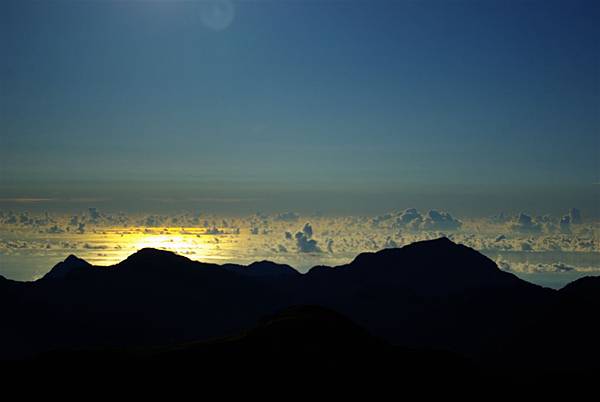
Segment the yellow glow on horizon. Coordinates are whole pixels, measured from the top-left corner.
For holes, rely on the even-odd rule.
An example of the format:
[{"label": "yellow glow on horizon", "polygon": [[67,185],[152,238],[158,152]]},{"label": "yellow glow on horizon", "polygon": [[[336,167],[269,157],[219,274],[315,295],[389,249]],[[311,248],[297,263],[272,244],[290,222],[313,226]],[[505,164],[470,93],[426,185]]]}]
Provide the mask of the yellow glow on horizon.
[{"label": "yellow glow on horizon", "polygon": [[159,228],[112,228],[93,235],[86,235],[90,244],[98,245],[105,248],[94,248],[90,246],[88,257],[92,263],[100,265],[111,265],[119,262],[141,249],[146,248],[152,248],[171,251],[194,260],[214,260],[223,258],[223,247],[228,248],[221,236],[217,237],[203,228],[163,227]]},{"label": "yellow glow on horizon", "polygon": [[210,244],[200,241],[202,239],[197,237],[192,238],[192,235],[162,234],[143,234],[136,239],[132,239],[131,247],[137,250],[144,248],[153,248],[167,250],[175,252],[179,254],[188,254],[193,251],[201,256],[203,250],[207,252],[211,249]]}]

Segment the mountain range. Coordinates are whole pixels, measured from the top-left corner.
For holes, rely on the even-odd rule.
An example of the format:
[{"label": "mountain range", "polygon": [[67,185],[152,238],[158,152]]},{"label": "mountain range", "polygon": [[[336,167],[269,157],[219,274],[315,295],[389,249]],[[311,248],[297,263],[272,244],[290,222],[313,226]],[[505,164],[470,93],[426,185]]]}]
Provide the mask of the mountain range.
[{"label": "mountain range", "polygon": [[250,371],[259,362],[263,372],[310,372],[356,374],[367,367],[372,375],[374,367],[399,370],[413,377],[426,373],[469,373],[470,378],[482,378],[481,368],[507,379],[520,374],[531,376],[586,376],[600,369],[600,326],[597,318],[600,305],[600,277],[585,277],[557,290],[540,287],[499,269],[494,262],[472,249],[443,238],[358,255],[351,263],[335,267],[316,266],[303,275],[289,266],[262,260],[246,266],[231,264],[220,265],[197,262],[171,252],[144,248],[114,266],[98,267],[71,255],[36,282],[19,282],[0,277],[0,313],[3,329],[0,333],[0,358],[5,362],[34,365],[92,362],[125,361],[207,363],[213,373],[236,367]]}]

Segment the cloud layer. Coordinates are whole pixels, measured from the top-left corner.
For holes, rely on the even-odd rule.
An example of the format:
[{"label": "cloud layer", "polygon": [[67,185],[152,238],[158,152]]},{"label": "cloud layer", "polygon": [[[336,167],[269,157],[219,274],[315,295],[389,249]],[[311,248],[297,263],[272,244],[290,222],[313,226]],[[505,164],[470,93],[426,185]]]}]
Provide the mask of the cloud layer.
[{"label": "cloud layer", "polygon": [[430,210],[424,213],[412,207],[377,216],[347,216],[337,217],[318,215],[304,216],[294,212],[271,214],[258,213],[248,216],[221,216],[198,212],[185,212],[173,214],[128,214],[108,212],[93,207],[77,213],[62,214],[0,211],[0,254],[3,258],[3,272],[20,270],[19,260],[35,259],[38,268],[49,267],[72,252],[99,264],[114,263],[143,246],[171,249],[196,259],[222,263],[227,261],[245,263],[264,258],[289,264],[302,270],[318,264],[334,265],[346,263],[361,252],[402,246],[416,241],[444,236],[473,248],[506,265],[507,270],[526,273],[551,273],[588,272],[600,268],[599,222],[585,221],[580,211],[573,209],[559,216],[537,215],[525,212],[514,215],[500,213],[492,217],[477,219],[459,218],[446,211]]}]

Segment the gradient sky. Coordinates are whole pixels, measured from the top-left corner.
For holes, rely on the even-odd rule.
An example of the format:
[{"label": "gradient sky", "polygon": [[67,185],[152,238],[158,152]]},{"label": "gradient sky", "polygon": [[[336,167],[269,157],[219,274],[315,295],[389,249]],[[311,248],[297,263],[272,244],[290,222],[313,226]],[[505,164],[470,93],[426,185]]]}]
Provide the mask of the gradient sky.
[{"label": "gradient sky", "polygon": [[593,1],[410,1],[233,2],[234,18],[227,27],[228,18],[209,18],[200,2],[2,1],[0,8],[0,184],[3,206],[13,206],[22,198],[49,198],[57,209],[71,202],[130,209],[168,204],[173,208],[195,206],[236,210],[255,209],[344,212],[372,212],[413,206],[482,214],[500,210],[562,211],[577,205],[589,216],[599,216],[600,146],[600,3]]}]

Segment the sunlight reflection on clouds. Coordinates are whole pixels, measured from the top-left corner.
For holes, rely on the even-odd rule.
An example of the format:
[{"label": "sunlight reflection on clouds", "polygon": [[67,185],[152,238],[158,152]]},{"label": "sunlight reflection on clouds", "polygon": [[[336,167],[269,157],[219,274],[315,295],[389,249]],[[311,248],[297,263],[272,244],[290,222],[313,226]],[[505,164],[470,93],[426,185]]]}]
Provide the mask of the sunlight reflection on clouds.
[{"label": "sunlight reflection on clouds", "polygon": [[[360,252],[373,251],[388,247],[400,247],[415,241],[434,238],[445,235],[455,241],[477,249],[497,262],[501,268],[520,274],[554,274],[568,277],[578,274],[600,272],[600,249],[598,239],[599,222],[571,224],[567,231],[559,226],[560,218],[524,218],[519,215],[513,217],[481,219],[460,219],[445,212],[422,214],[415,210],[390,213],[378,217],[302,215],[291,212],[267,215],[258,213],[250,216],[220,216],[202,213],[156,214],[110,214],[91,208],[85,213],[73,214],[0,212],[0,274],[15,279],[30,280],[40,276],[69,254],[75,254],[97,265],[110,265],[120,261],[141,248],[150,247],[174,251],[195,260],[218,263],[231,262],[246,264],[258,260],[266,259],[289,264],[303,272],[317,264],[337,265],[349,262]],[[525,220],[531,225],[535,222],[536,230],[520,230]]]}]

